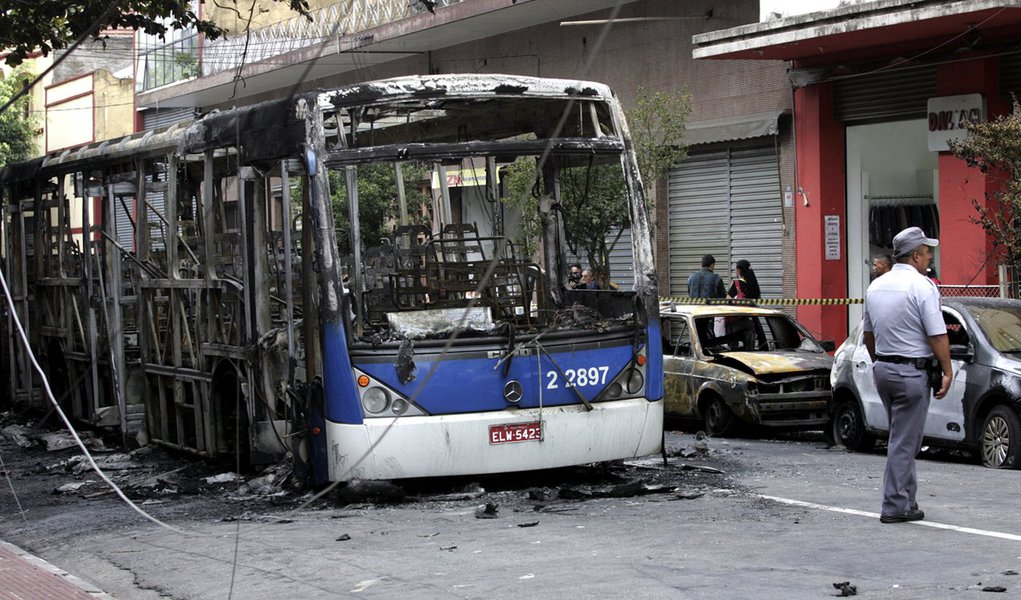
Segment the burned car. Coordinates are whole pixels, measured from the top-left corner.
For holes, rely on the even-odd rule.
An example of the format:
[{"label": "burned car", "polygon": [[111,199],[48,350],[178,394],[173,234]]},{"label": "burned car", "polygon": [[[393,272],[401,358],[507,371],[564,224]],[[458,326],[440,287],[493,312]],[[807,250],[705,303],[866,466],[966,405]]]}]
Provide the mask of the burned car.
[{"label": "burned car", "polygon": [[830,396],[829,376],[832,359],[826,352],[833,343],[819,343],[797,322],[781,311],[746,305],[715,304],[709,305],[664,305],[661,310],[664,344],[665,409],[668,415],[685,419],[698,419],[708,435],[724,435],[744,426],[798,429],[823,429],[828,423],[827,407]]},{"label": "burned car", "polygon": [[[1017,468],[1021,452],[1021,305],[1021,301],[983,298],[956,298],[943,301],[942,313],[947,326],[954,376],[947,396],[939,400],[931,400],[924,429],[924,444],[934,446],[963,448],[978,453],[984,466],[995,468]],[[860,324],[836,352],[832,373],[833,397],[831,430],[835,440],[853,451],[870,449],[877,438],[888,436],[888,416],[875,388],[872,363],[862,340],[862,330]]]}]

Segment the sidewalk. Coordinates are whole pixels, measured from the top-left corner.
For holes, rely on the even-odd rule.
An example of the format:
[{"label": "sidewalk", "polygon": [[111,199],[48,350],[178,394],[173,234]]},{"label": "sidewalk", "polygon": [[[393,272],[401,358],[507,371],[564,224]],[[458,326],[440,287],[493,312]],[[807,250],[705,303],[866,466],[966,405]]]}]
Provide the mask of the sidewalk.
[{"label": "sidewalk", "polygon": [[0,541],[0,600],[114,600],[113,597],[99,590],[94,586],[9,543]]}]

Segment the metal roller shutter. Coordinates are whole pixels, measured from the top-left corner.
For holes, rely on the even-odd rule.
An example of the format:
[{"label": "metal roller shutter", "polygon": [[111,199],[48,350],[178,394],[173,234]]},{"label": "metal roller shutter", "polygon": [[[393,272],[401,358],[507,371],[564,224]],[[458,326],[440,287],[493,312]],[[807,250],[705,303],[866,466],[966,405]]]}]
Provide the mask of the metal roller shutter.
[{"label": "metal roller shutter", "polygon": [[670,295],[687,296],[687,278],[699,268],[703,254],[713,254],[717,262],[716,272],[722,276],[728,287],[732,279],[733,262],[740,259],[748,260],[759,281],[763,297],[781,297],[783,273],[782,237],[783,233],[781,197],[775,150],[771,148],[728,151],[691,156],[672,170],[669,176],[669,219]]},{"label": "metal roller shutter", "polygon": [[[764,297],[781,297],[783,293],[782,216],[782,206],[776,153],[772,149],[758,149],[747,151],[734,151],[731,156],[731,187],[730,220],[731,265],[739,259],[748,260],[758,280]],[[717,269],[726,280],[730,280],[722,269]]]},{"label": "metal roller shutter", "polygon": [[937,96],[936,65],[927,65],[922,67],[894,70],[836,80],[833,84],[834,114],[838,121],[856,123],[922,118],[926,118],[928,98]]},{"label": "metal roller shutter", "polygon": [[729,179],[728,152],[690,156],[670,172],[668,180],[669,291],[671,295],[688,296],[687,279],[692,273],[700,268],[701,257],[705,254],[713,254],[720,266],[729,264]]},{"label": "metal roller shutter", "polygon": [[117,240],[126,250],[134,250],[134,229],[133,224],[135,217],[135,198],[129,197],[118,197],[115,202],[114,206],[116,235]]},{"label": "metal roller shutter", "polygon": [[143,128],[146,130],[151,130],[172,125],[184,121],[188,121],[195,118],[195,109],[188,107],[176,108],[150,109],[143,112]]}]

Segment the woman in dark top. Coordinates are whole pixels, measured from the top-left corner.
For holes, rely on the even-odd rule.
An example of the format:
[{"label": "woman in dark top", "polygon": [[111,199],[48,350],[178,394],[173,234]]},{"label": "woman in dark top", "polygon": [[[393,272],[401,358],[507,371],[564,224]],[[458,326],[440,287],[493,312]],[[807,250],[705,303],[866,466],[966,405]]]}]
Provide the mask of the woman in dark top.
[{"label": "woman in dark top", "polygon": [[743,259],[738,261],[735,266],[736,276],[728,292],[728,296],[732,298],[736,298],[757,299],[761,298],[761,293],[757,278],[753,270],[751,269],[749,261]]}]

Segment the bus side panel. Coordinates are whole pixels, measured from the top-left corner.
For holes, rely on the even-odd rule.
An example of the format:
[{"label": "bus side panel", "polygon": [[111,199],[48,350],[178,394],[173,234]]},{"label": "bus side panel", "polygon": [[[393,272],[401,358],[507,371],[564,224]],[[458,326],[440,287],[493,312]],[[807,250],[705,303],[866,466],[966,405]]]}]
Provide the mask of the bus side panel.
[{"label": "bus side panel", "polygon": [[663,362],[663,354],[661,333],[661,326],[658,319],[650,319],[647,329],[647,361],[646,395],[649,400],[656,401],[663,399],[664,395]]},{"label": "bus side panel", "polygon": [[324,323],[323,328],[323,355],[324,415],[327,420],[341,423],[358,424],[363,423],[363,415],[359,401],[348,351],[348,347],[343,327],[338,323]]}]

